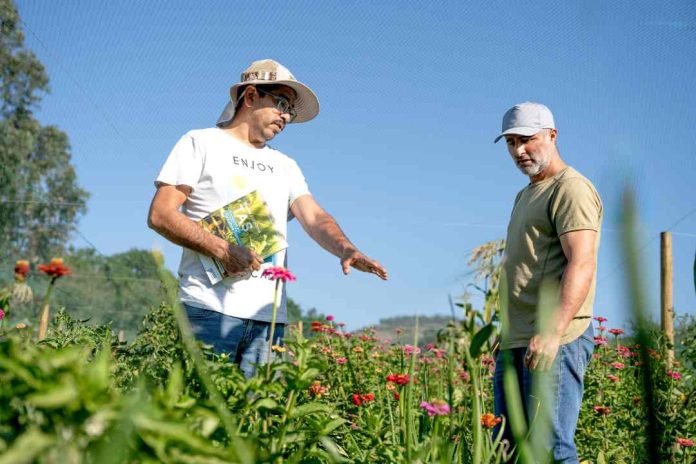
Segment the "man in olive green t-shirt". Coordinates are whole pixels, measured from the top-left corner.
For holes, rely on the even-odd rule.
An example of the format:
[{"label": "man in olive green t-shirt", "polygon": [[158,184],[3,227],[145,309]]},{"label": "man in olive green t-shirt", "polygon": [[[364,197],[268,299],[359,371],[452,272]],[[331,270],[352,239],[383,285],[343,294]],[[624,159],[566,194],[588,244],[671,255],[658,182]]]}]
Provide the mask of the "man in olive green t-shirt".
[{"label": "man in olive green t-shirt", "polygon": [[[584,372],[591,358],[594,345],[591,322],[596,279],[596,262],[601,230],[602,204],[598,194],[591,182],[562,160],[557,147],[557,132],[551,111],[541,103],[524,102],[507,111],[503,119],[502,132],[495,141],[505,137],[509,153],[518,168],[531,180],[517,195],[508,226],[503,268],[508,285],[505,336],[501,341],[494,384],[496,414],[508,416],[503,388],[503,352],[507,350],[517,372],[520,391],[526,407],[526,419],[532,424],[537,411],[546,411],[551,430],[549,448],[555,462],[578,463],[574,436],[582,398]],[[542,283],[551,282],[543,288],[558,289],[557,304],[545,310],[543,329],[539,307]],[[542,401],[548,402],[543,409],[539,407],[539,399],[533,396],[532,384],[535,379],[548,379],[551,390]],[[506,426],[505,437],[512,442],[510,431]]]}]

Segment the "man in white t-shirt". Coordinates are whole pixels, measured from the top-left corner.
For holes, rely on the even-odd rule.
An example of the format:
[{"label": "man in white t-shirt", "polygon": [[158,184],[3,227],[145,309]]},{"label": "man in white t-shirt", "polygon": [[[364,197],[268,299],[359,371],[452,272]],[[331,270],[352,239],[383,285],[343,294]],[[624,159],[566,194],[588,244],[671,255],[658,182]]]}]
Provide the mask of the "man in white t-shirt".
[{"label": "man in white t-shirt", "polygon": [[[286,266],[286,250],[279,251],[265,261],[250,249],[234,245],[206,231],[195,222],[255,189],[268,205],[278,231],[285,237],[287,222],[295,216],[306,231],[319,245],[339,258],[344,274],[348,274],[351,267],[388,279],[387,271],[377,262],[362,253],[351,243],[333,218],[313,199],[297,162],[266,144],[290,124],[309,121],[319,113],[319,100],[309,88],[295,79],[287,68],[272,60],[255,61],[242,75],[241,82],[230,87],[230,100],[219,119],[216,127],[190,131],[181,138],[170,153],[155,182],[157,188],[148,217],[148,225],[169,240],[184,247],[179,270],[181,299],[197,338],[212,345],[218,353],[228,353],[248,378],[254,373],[254,366],[265,363],[274,293],[274,282],[260,277],[262,265]],[[199,253],[219,260],[231,276],[213,285],[204,270]],[[283,325],[286,321],[285,296],[283,292],[273,344],[278,344],[283,335]]]}]

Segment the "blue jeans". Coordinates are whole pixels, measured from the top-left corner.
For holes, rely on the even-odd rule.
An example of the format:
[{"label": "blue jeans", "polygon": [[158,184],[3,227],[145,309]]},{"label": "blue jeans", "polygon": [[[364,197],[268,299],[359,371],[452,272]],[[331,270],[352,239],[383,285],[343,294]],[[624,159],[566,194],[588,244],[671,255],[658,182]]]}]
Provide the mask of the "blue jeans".
[{"label": "blue jeans", "polygon": [[[509,350],[517,376],[519,390],[525,409],[525,416],[528,425],[533,423],[532,432],[546,424],[550,429],[547,438],[551,441],[545,444],[556,463],[579,463],[574,439],[583,393],[583,380],[586,369],[591,360],[594,349],[593,329],[591,323],[587,330],[577,339],[560,347],[556,358],[550,370],[543,373],[529,371],[524,365],[524,358],[527,348],[516,348]],[[494,378],[494,392],[495,414],[504,416],[509,421],[508,411],[506,407],[503,383],[504,362],[502,351],[498,353]],[[547,403],[541,407],[539,398],[535,397],[532,388],[534,381],[543,384]],[[509,426],[505,426],[503,438],[513,445],[514,441]],[[545,421],[535,416],[540,411],[545,411],[547,416]],[[494,431],[494,437],[499,433],[500,424]]]},{"label": "blue jeans", "polygon": [[[257,366],[266,364],[270,332],[270,323],[248,319],[243,319],[225,315],[221,313],[184,304],[185,309],[195,337],[204,343],[213,346],[214,351],[219,354],[226,353],[240,368],[246,378],[252,377]],[[284,324],[276,324],[273,345],[280,345],[284,334]]]}]

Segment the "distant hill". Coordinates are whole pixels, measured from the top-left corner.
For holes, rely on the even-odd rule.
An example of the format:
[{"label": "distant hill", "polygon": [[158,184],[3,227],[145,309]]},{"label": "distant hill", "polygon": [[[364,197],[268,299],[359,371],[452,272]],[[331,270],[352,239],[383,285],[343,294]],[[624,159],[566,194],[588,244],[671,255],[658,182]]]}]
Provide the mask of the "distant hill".
[{"label": "distant hill", "polygon": [[[416,321],[416,316],[397,316],[393,317],[380,319],[378,324],[365,327],[354,331],[354,333],[359,333],[364,330],[372,328],[376,330],[376,336],[383,339],[386,338],[395,341],[398,337],[402,344],[413,344]],[[453,318],[448,315],[434,315],[432,316],[418,316],[418,322],[419,330],[418,345],[423,345],[436,342],[437,332],[446,326]],[[397,328],[403,332],[397,336]]]}]

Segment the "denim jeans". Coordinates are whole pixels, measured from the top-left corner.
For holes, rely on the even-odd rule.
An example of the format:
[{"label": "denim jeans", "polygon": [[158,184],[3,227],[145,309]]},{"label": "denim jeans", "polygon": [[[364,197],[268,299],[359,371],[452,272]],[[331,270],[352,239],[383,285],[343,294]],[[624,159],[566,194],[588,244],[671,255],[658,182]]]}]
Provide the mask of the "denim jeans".
[{"label": "denim jeans", "polygon": [[[214,311],[191,306],[184,304],[185,309],[195,337],[204,343],[213,346],[214,351],[219,354],[226,353],[240,368],[246,378],[252,377],[257,366],[266,365],[271,323],[233,317]],[[284,324],[276,324],[273,345],[280,345],[284,334]]]},{"label": "denim jeans", "polygon": [[[583,380],[586,369],[591,360],[594,347],[592,323],[588,328],[578,339],[561,346],[550,370],[543,373],[529,371],[524,365],[524,358],[527,348],[516,348],[509,350],[517,376],[519,390],[525,409],[524,413],[528,424],[533,424],[532,431],[533,437],[535,426],[538,430],[545,423],[550,429],[545,437],[551,441],[546,443],[546,448],[552,455],[555,463],[579,463],[574,439],[583,393]],[[495,414],[504,416],[509,421],[503,384],[504,363],[502,351],[498,353],[494,378],[494,392]],[[532,386],[535,382],[542,384],[546,394],[541,396],[547,403],[542,405],[539,398],[535,397]],[[509,426],[505,426],[503,438],[514,444],[512,434]],[[546,421],[536,416],[539,411],[546,411]],[[499,424],[494,431],[495,437],[501,429]]]}]

